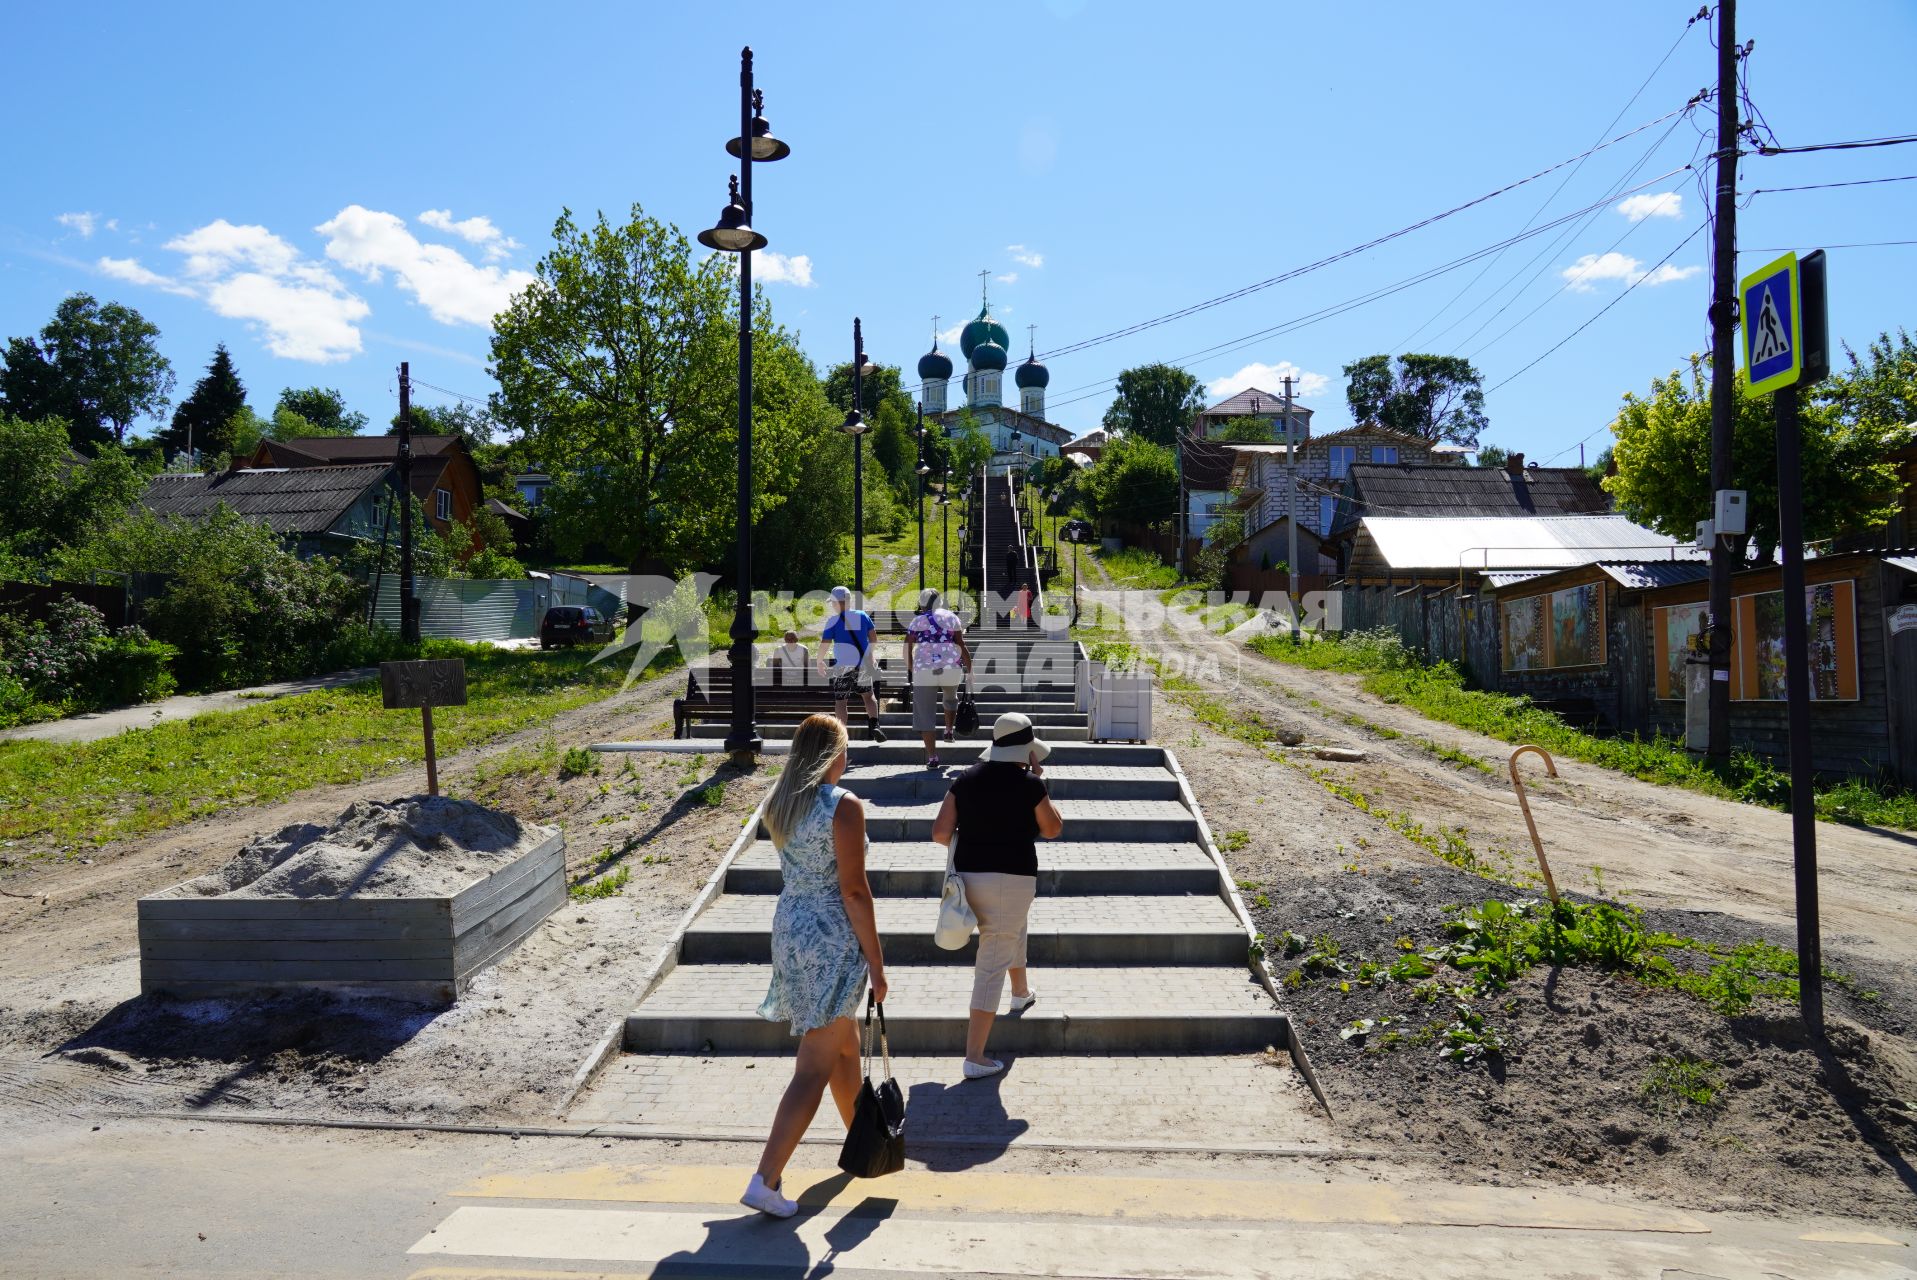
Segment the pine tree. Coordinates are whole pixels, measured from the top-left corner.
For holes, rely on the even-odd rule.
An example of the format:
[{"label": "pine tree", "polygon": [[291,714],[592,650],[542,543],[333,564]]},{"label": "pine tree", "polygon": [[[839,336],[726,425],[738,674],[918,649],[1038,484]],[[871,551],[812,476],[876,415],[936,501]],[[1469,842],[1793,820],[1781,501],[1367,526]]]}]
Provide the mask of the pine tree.
[{"label": "pine tree", "polygon": [[221,343],[216,349],[204,375],[177,408],[170,424],[158,437],[168,453],[185,451],[189,446],[202,456],[215,456],[229,452],[233,445],[232,422],[246,406],[246,391],[238,377],[227,349]]}]

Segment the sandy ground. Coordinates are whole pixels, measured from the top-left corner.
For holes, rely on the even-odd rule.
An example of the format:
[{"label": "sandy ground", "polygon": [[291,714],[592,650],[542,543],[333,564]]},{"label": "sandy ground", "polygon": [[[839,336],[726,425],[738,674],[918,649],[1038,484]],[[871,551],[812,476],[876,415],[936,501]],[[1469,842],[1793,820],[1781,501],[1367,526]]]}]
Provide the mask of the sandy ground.
[{"label": "sandy ground", "polygon": [[475,1120],[550,1119],[573,1072],[612,1022],[630,1007],[640,980],[767,784],[765,768],[744,775],[714,757],[607,757],[600,773],[562,779],[551,765],[474,784],[476,766],[552,739],[562,749],[592,741],[669,735],[669,701],[684,679],[668,675],[513,737],[441,761],[446,790],[564,830],[575,878],[605,849],[601,875],[625,866],[631,880],[617,896],[567,903],[451,1010],[317,996],[249,1002],[140,1000],[134,907],[138,897],[216,868],[253,837],[301,822],[331,822],[355,799],[391,799],[423,790],[423,769],[347,786],[316,788],[276,804],[222,813],[157,835],[102,847],[84,863],[29,864],[0,885],[0,1129],[115,1109],[136,1111],[213,1106],[313,1115]]},{"label": "sandy ground", "polygon": [[[1465,1068],[1437,1060],[1434,1042],[1378,1047],[1386,1027],[1408,1038],[1453,1018],[1452,1002],[1417,1002],[1406,983],[1371,988],[1321,976],[1288,990],[1286,999],[1342,1125],[1354,1139],[1471,1178],[1530,1185],[1590,1180],[1634,1187],[1696,1207],[1848,1214],[1883,1221],[1917,1222],[1917,999],[1913,999],[1917,874],[1907,836],[1820,825],[1826,963],[1853,981],[1825,984],[1832,1030],[1828,1049],[1806,1043],[1785,1005],[1761,1001],[1748,1017],[1726,1019],[1689,996],[1591,972],[1537,970],[1479,1008],[1507,1038],[1505,1061]],[[1508,879],[1536,881],[1536,863],[1503,766],[1510,746],[1442,725],[1362,693],[1352,678],[1278,664],[1216,637],[1142,627],[1132,637],[1160,656],[1174,655],[1238,717],[1255,717],[1280,738],[1362,749],[1364,761],[1337,764],[1220,734],[1174,695],[1157,698],[1155,736],[1177,752],[1262,932],[1335,938],[1349,967],[1440,943],[1450,907],[1540,894],[1455,869],[1392,830],[1381,814],[1406,813],[1428,829],[1461,828],[1474,853]],[[1532,805],[1562,890],[1636,902],[1651,928],[1729,945],[1760,939],[1793,948],[1790,849],[1786,817],[1565,762],[1558,780],[1532,783]],[[1643,1091],[1647,1074],[1660,1056],[1708,1060],[1724,1088],[1710,1108],[1676,1107]],[[1334,797],[1299,764],[1368,796],[1370,814]],[[1433,746],[1464,750],[1500,766],[1494,775],[1439,757]],[[1368,1037],[1342,1039],[1340,1031],[1360,1018],[1391,1019]],[[1275,956],[1281,976],[1299,963]]]}]

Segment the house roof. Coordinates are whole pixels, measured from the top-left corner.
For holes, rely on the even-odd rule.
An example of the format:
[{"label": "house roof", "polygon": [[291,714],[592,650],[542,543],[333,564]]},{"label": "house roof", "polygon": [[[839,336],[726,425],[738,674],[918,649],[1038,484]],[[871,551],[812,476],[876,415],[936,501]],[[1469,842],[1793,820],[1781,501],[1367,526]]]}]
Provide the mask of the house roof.
[{"label": "house roof", "polygon": [[1103,428],[1096,428],[1072,439],[1067,442],[1066,447],[1071,448],[1075,446],[1079,448],[1100,447],[1109,442],[1109,432]]},{"label": "house roof", "polygon": [[1625,559],[1620,553],[1637,553],[1631,559],[1649,559],[1652,552],[1662,559],[1702,560],[1704,553],[1612,513],[1591,515],[1442,517],[1364,516],[1359,523],[1359,537],[1370,539],[1387,565],[1394,571],[1457,572],[1463,570],[1560,569]]},{"label": "house roof", "polygon": [[157,514],[192,519],[204,518],[222,503],[243,517],[260,522],[282,534],[325,533],[372,486],[383,482],[392,469],[385,463],[362,464],[278,469],[247,469],[206,474],[164,474],[153,477],[141,498],[142,505]]},{"label": "house roof", "polygon": [[1397,441],[1409,445],[1427,448],[1435,448],[1434,444],[1419,436],[1390,429],[1374,423],[1357,425],[1314,437],[1311,443],[1315,444],[1335,440],[1348,435],[1369,435]]},{"label": "house roof", "polygon": [[1223,491],[1229,487],[1235,454],[1223,444],[1196,437],[1189,437],[1181,445],[1184,482],[1187,490]]},{"label": "house roof", "polygon": [[1365,509],[1382,515],[1433,516],[1503,516],[1593,514],[1610,510],[1610,497],[1580,468],[1542,468],[1525,470],[1520,478],[1511,476],[1505,468],[1462,467],[1450,464],[1392,464],[1358,463],[1349,467],[1349,479],[1355,495]]},{"label": "house roof", "polygon": [[[1202,415],[1235,416],[1239,415],[1282,416],[1284,400],[1282,395],[1251,387],[1203,410]],[[1307,406],[1297,403],[1294,397],[1292,413],[1296,417],[1309,418],[1313,411]]]},{"label": "house roof", "polygon": [[485,503],[485,508],[489,511],[504,518],[525,521],[528,517],[499,499],[495,498],[488,498]]},{"label": "house roof", "polygon": [[[309,456],[336,463],[384,461],[397,457],[398,435],[303,436],[271,443],[276,447],[289,446]],[[409,439],[415,459],[450,452],[461,439],[458,435],[429,435],[415,434]]]}]

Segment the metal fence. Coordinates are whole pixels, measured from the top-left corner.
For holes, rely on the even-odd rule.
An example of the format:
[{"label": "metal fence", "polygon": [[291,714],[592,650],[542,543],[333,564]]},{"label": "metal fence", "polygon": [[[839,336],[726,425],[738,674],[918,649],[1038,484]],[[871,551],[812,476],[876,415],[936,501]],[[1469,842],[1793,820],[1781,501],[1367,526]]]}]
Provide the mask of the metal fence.
[{"label": "metal fence", "polygon": [[[616,621],[624,619],[624,594],[577,577],[555,574],[550,577],[497,580],[458,580],[418,579],[415,587],[420,603],[420,635],[477,642],[536,638],[540,621],[547,608],[557,605],[590,605]],[[389,574],[381,578],[373,615],[376,624],[397,631],[400,624],[398,576]]]}]

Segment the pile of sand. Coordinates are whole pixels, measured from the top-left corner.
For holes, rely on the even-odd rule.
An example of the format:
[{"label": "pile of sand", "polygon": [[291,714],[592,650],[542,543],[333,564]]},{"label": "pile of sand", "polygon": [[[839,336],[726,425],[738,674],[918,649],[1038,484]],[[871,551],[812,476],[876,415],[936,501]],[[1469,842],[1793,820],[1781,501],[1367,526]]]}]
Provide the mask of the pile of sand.
[{"label": "pile of sand", "polygon": [[501,869],[552,836],[554,828],[522,824],[510,815],[469,802],[441,797],[416,796],[392,802],[356,801],[329,827],[301,823],[248,842],[234,859],[219,870],[186,882],[176,891],[179,896],[247,898],[433,898],[454,896],[473,882]]}]

